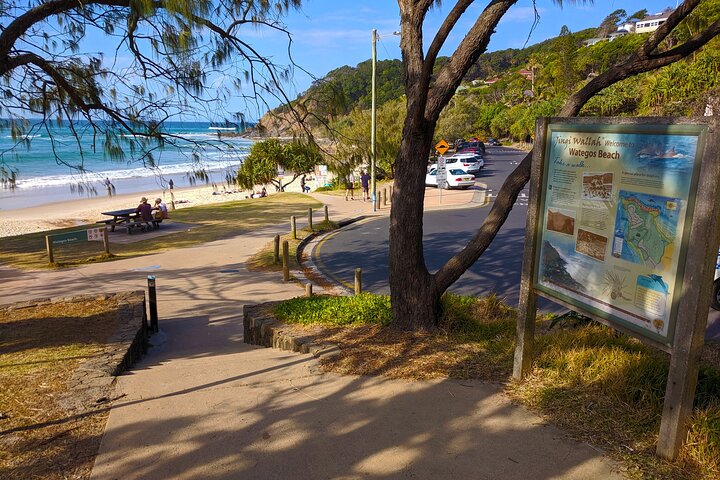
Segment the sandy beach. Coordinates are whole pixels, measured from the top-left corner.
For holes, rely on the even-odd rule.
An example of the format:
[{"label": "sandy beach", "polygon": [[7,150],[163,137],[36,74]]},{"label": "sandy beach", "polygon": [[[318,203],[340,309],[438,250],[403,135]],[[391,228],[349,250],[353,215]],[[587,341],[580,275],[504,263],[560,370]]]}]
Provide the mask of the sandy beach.
[{"label": "sandy beach", "polygon": [[[151,204],[155,198],[162,198],[170,210],[170,195],[169,190],[156,189],[142,192],[118,195],[111,197],[103,196],[58,202],[28,208],[0,211],[0,237],[5,237],[78,225],[91,224],[103,219],[109,219],[100,212],[137,207],[142,196],[146,196]],[[177,209],[193,206],[224,202],[245,199],[251,192],[237,190],[236,193],[224,193],[222,188],[218,189],[208,185],[197,187],[177,188],[173,190],[175,198],[175,205]],[[292,191],[293,184],[287,191]]]}]

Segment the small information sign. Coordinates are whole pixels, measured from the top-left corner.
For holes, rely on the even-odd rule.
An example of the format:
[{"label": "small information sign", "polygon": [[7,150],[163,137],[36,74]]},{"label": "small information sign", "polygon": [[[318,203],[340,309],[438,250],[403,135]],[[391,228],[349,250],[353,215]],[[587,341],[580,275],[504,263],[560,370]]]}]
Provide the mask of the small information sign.
[{"label": "small information sign", "polygon": [[104,227],[99,227],[101,228],[96,228],[88,229],[87,232],[87,240],[90,241],[103,241],[104,239],[104,231],[107,229]]},{"label": "small information sign", "polygon": [[442,189],[446,187],[447,181],[446,159],[443,157],[438,157],[436,177],[437,183],[438,188]]}]

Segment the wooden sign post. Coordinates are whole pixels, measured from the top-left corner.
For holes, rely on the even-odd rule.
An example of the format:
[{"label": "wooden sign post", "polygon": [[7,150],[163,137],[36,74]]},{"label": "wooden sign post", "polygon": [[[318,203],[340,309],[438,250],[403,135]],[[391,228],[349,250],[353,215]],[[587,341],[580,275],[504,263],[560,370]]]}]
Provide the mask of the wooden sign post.
[{"label": "wooden sign post", "polygon": [[672,118],[554,118],[537,120],[531,175],[529,203],[513,373],[514,380],[521,380],[531,370],[537,294],[671,354],[671,358],[657,450],[660,457],[674,460],[685,437],[697,385],[699,358],[703,344],[720,236],[720,190],[717,180],[720,176],[720,122],[714,117],[692,119]]},{"label": "wooden sign post", "polygon": [[57,246],[87,241],[102,241],[105,253],[110,254],[108,234],[106,227],[99,227],[86,230],[75,231],[52,235],[46,235],[46,247],[50,264],[54,262],[54,247]]}]

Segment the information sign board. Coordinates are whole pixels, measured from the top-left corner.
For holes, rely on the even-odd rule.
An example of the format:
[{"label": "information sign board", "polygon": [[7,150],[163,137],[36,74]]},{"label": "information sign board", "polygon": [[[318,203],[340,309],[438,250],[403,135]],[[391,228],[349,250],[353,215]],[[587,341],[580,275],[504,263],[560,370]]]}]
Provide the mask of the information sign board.
[{"label": "information sign board", "polygon": [[67,232],[66,233],[51,235],[48,236],[52,246],[64,245],[77,242],[84,241],[88,241],[88,233],[84,229],[79,231]]},{"label": "information sign board", "polygon": [[446,161],[445,157],[438,157],[437,167],[436,178],[438,188],[442,189],[446,187],[447,183],[447,178]]},{"label": "information sign board", "polygon": [[684,257],[688,246],[689,222],[692,218],[700,165],[699,142],[703,129],[698,125],[574,125],[550,123],[547,129],[545,144],[545,167],[540,188],[537,252],[534,267],[534,288],[548,296],[581,308],[666,345],[672,344],[684,269]]}]

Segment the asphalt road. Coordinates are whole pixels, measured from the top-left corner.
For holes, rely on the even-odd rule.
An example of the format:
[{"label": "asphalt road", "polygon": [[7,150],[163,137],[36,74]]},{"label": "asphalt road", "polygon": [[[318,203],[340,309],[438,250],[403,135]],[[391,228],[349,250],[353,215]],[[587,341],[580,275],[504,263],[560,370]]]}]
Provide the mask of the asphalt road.
[{"label": "asphalt road", "polygon": [[[362,267],[363,289],[375,293],[389,293],[388,278],[388,239],[389,219],[384,217],[356,223],[333,234],[317,245],[312,253],[315,263],[325,275],[351,286],[354,280],[354,268]],[[424,251],[427,266],[431,272],[435,271],[464,246],[475,233],[488,213],[495,195],[508,175],[524,156],[523,152],[502,147],[489,147],[485,158],[486,165],[477,176],[478,181],[487,184],[490,201],[489,205],[451,210],[425,212],[424,218]],[[529,192],[526,188],[519,196],[506,222],[486,252],[449,290],[459,294],[478,296],[494,292],[503,297],[509,305],[516,306],[519,300],[519,290]],[[720,342],[720,312],[710,309],[705,339]],[[547,300],[538,298],[538,306],[541,311],[557,313],[567,310]]]},{"label": "asphalt road", "polygon": [[[362,267],[363,289],[375,293],[389,293],[388,278],[388,237],[389,219],[385,217],[355,224],[336,233],[317,246],[313,252],[316,263],[323,273],[349,284],[353,282],[355,268]],[[450,288],[451,292],[469,295],[481,295],[494,292],[504,297],[509,304],[517,305],[523,252],[528,194],[527,188],[521,193],[506,222],[490,247],[476,263]],[[490,210],[491,205],[449,210],[426,212],[424,216],[424,239],[426,263],[431,272],[435,271],[466,244],[475,233]],[[506,177],[517,165],[525,153],[502,147],[489,147],[485,158],[486,166],[477,174],[478,181],[487,184],[491,203]],[[549,302],[542,302],[543,310],[554,306]],[[561,307],[553,307],[553,311],[562,311]]]}]

